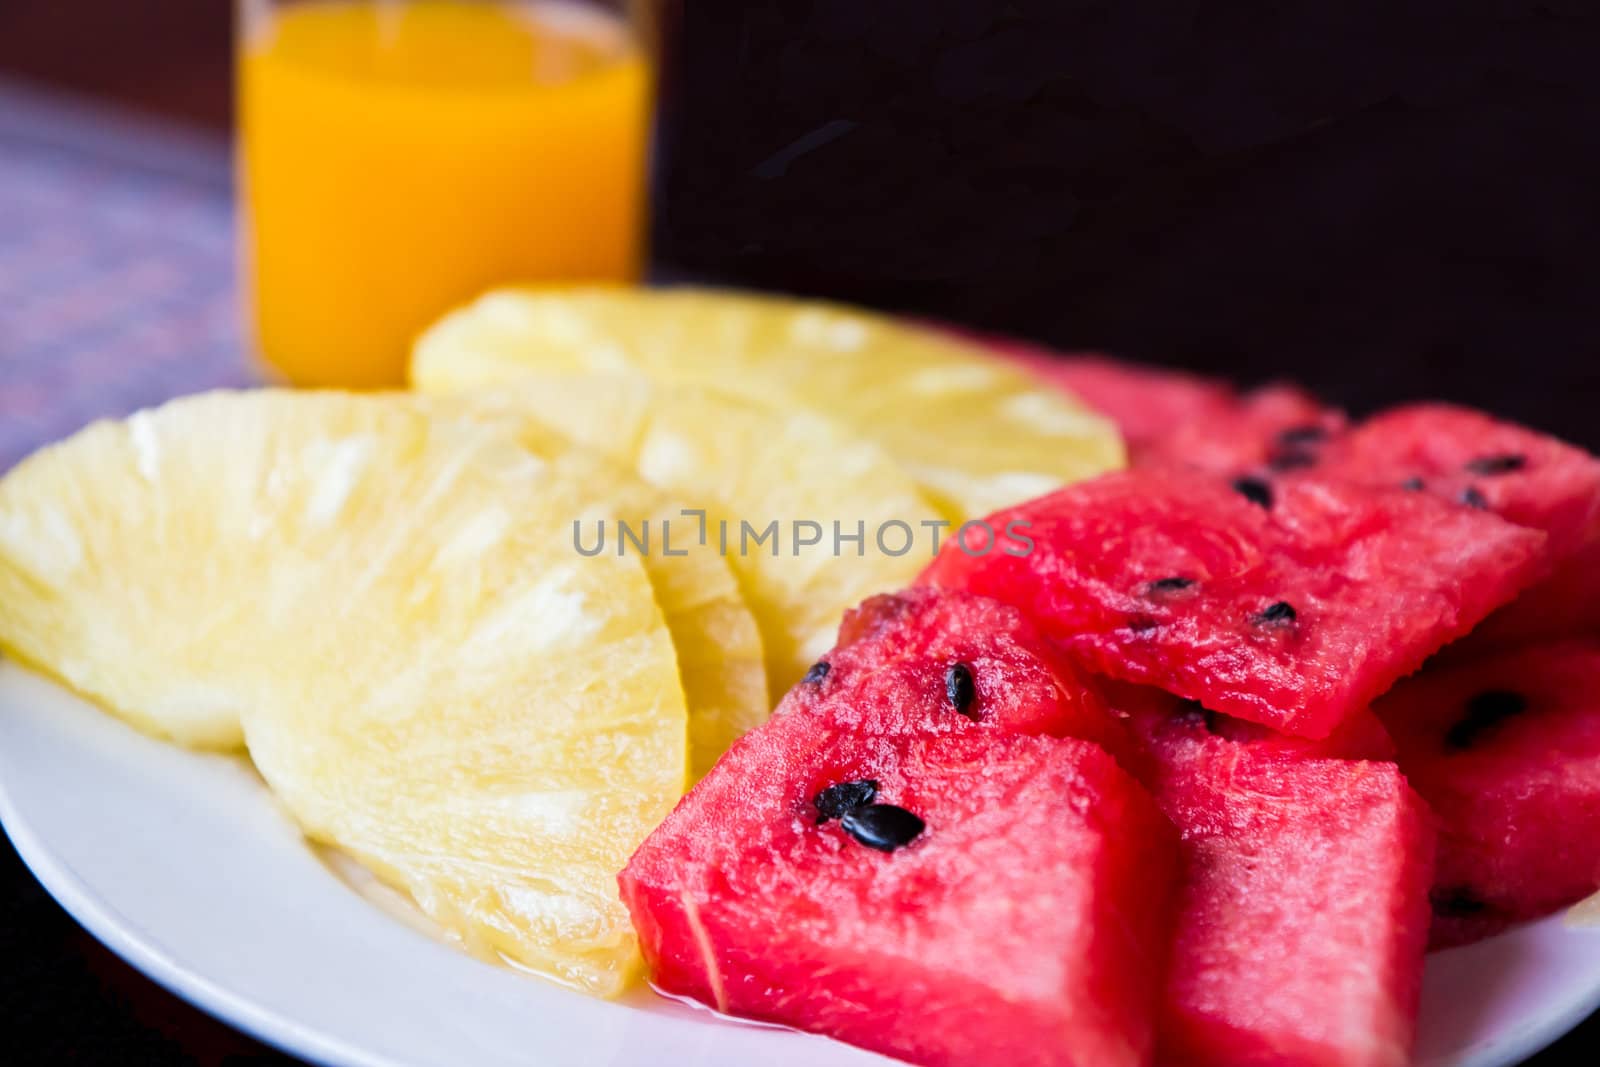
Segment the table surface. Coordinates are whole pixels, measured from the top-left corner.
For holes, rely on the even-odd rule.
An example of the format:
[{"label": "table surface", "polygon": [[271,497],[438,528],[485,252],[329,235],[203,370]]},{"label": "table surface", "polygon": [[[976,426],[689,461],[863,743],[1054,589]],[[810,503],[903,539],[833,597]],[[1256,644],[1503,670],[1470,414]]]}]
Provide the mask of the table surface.
[{"label": "table surface", "polygon": [[[0,81],[0,472],[42,443],[62,437],[98,417],[121,415],[181,393],[250,383],[257,378],[241,346],[236,302],[233,216],[227,147],[219,140],[133,121]],[[8,1020],[8,1046],[35,1063],[189,1063],[235,1067],[298,1062],[249,1039],[164,992],[102,948],[73,922],[34,880],[6,841],[0,852],[0,1015]],[[1593,1019],[1535,1061],[1544,1067],[1591,1058],[1600,1037],[1600,1019]]]}]

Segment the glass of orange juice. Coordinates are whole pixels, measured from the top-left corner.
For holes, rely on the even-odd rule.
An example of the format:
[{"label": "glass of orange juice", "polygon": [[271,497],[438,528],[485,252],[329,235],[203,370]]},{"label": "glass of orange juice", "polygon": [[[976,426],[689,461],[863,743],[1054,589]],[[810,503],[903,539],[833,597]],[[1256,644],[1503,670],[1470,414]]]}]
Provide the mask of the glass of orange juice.
[{"label": "glass of orange juice", "polygon": [[411,338],[440,314],[495,284],[533,280],[632,281],[642,269],[647,156],[653,83],[642,3],[565,0],[239,0],[239,144],[246,302],[258,353],[277,374],[299,385],[371,388],[401,385]]}]

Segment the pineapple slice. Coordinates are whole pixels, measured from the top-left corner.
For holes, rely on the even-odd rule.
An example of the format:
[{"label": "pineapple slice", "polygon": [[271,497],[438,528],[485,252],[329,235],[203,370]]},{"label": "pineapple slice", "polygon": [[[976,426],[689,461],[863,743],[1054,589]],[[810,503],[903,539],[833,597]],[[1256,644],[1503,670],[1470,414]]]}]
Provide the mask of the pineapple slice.
[{"label": "pineapple slice", "polygon": [[506,381],[524,370],[638,372],[657,380],[698,382],[741,392],[777,407],[808,406],[863,438],[878,442],[918,481],[925,494],[958,524],[1055,488],[1124,465],[1122,441],[1111,423],[967,342],[936,330],[836,305],[690,288],[661,290],[584,287],[496,291],[445,317],[417,340],[411,366],[412,382],[427,391],[454,390]]},{"label": "pineapple slice", "polygon": [[575,554],[569,525],[588,500],[571,473],[531,455],[498,428],[427,418],[402,399],[266,392],[198,397],[87,431],[26,461],[0,483],[0,642],[142,727],[195,745],[228,746],[242,733],[256,766],[310,838],[337,846],[401,889],[474,953],[502,957],[594,993],[617,993],[637,966],[636,944],[614,878],[638,842],[672,807],[685,783],[687,718],[672,643],[638,559]]},{"label": "pineapple slice", "polygon": [[[483,407],[513,410],[623,465],[671,496],[704,505],[704,519],[679,516],[668,527],[672,552],[704,543],[729,560],[760,629],[769,683],[781,694],[832,644],[842,613],[868,595],[908,585],[931,557],[938,515],[891,459],[873,444],[851,438],[825,419],[804,411],[782,411],[702,386],[657,384],[635,376],[529,374],[506,386],[469,395],[469,402]],[[875,534],[893,521],[902,522],[916,540],[900,555],[905,533],[889,527],[883,552]],[[801,530],[801,539],[821,536],[818,544],[795,546],[796,521],[818,524]],[[864,531],[863,541],[842,540],[842,551],[834,553],[834,522],[847,538]],[[585,527],[580,539],[591,549],[599,542],[593,525]],[[658,527],[653,551],[664,550]]]},{"label": "pineapple slice", "polygon": [[[675,547],[673,556],[662,555],[658,539],[650,552],[639,553],[674,642],[688,706],[691,779],[702,778],[735,740],[767,719],[770,706],[760,632],[729,565],[714,545],[692,542]],[[681,518],[684,505],[633,475],[628,469],[595,453],[575,447],[571,441],[521,412],[498,394],[463,394],[449,397],[417,397],[423,409],[438,417],[468,418],[498,423],[536,455],[571,469],[593,501],[581,520],[590,526],[603,520],[614,535],[619,521],[635,532]]]}]

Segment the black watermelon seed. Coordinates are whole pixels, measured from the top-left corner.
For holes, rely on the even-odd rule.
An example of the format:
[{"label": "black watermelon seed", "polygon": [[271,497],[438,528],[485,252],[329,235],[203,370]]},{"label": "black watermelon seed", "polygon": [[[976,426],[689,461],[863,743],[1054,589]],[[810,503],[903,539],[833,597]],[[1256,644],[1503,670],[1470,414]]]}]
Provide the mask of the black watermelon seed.
[{"label": "black watermelon seed", "polygon": [[1467,462],[1465,469],[1470,473],[1489,476],[1513,472],[1523,469],[1527,463],[1525,455],[1511,453],[1503,453],[1479,457]]},{"label": "black watermelon seed", "polygon": [[841,818],[841,827],[859,844],[875,850],[888,853],[910,844],[925,830],[926,824],[922,819],[906,809],[886,804],[872,804],[851,810]]},{"label": "black watermelon seed", "polygon": [[976,720],[977,714],[973,706],[977,698],[975,681],[970,668],[967,664],[959,662],[948,667],[945,677],[945,686],[947,698],[956,712]]},{"label": "black watermelon seed", "polygon": [[1204,707],[1199,701],[1191,699],[1182,700],[1179,708],[1174,717],[1186,725],[1203,727],[1207,733],[1213,734],[1217,733],[1218,719],[1216,713]]},{"label": "black watermelon seed", "polygon": [[1490,905],[1468,887],[1438,887],[1430,891],[1430,903],[1435,914],[1449,918],[1468,918],[1479,915],[1488,910]]},{"label": "black watermelon seed", "polygon": [[1412,492],[1417,492],[1425,490],[1426,484],[1422,478],[1413,476],[1407,479],[1401,483],[1400,487],[1404,490]]},{"label": "black watermelon seed", "polygon": [[1270,469],[1281,472],[1312,467],[1318,463],[1317,454],[1302,448],[1291,448],[1274,451],[1269,457],[1267,462]]},{"label": "black watermelon seed", "polygon": [[1297,617],[1296,609],[1289,603],[1285,601],[1280,601],[1272,604],[1256,615],[1252,617],[1252,622],[1258,625],[1272,625],[1295,621]]},{"label": "black watermelon seed", "polygon": [[877,793],[879,783],[874,780],[865,779],[838,783],[820,791],[813,797],[813,804],[817,811],[817,824],[821,825],[832,819],[840,819],[859,808],[872,803]]},{"label": "black watermelon seed", "polygon": [[1300,445],[1320,442],[1326,438],[1327,432],[1324,427],[1314,424],[1304,424],[1283,429],[1277,436],[1277,442],[1286,445]]},{"label": "black watermelon seed", "polygon": [[1265,480],[1250,476],[1235,478],[1231,487],[1252,502],[1264,508],[1270,509],[1273,504],[1273,493],[1270,485]]},{"label": "black watermelon seed", "polygon": [[819,661],[811,666],[802,678],[802,683],[814,685],[819,684],[828,676],[832,666],[826,661]]},{"label": "black watermelon seed", "polygon": [[1461,494],[1460,499],[1463,504],[1479,510],[1488,510],[1489,502],[1482,492],[1475,487],[1468,486]]},{"label": "black watermelon seed", "polygon": [[1147,614],[1136,614],[1129,617],[1128,624],[1128,629],[1135,634],[1146,634],[1159,628],[1161,624],[1159,620]]},{"label": "black watermelon seed", "polygon": [[1196,584],[1195,580],[1180,576],[1172,576],[1150,582],[1146,587],[1147,594],[1158,595],[1186,590]]},{"label": "black watermelon seed", "polygon": [[1527,699],[1519,693],[1510,690],[1490,689],[1476,694],[1467,701],[1464,716],[1446,734],[1444,740],[1447,747],[1454,750],[1464,750],[1473,746],[1487,733],[1499,724],[1527,710]]}]

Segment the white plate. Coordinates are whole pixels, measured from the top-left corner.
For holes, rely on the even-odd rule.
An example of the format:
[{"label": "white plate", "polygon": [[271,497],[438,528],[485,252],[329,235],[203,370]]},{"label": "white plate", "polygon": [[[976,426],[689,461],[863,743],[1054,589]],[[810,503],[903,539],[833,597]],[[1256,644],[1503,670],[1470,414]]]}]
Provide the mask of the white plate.
[{"label": "white plate", "polygon": [[[316,857],[242,760],[194,755],[144,737],[59,688],[8,663],[0,663],[0,816],[22,858],[69,912],[110,948],[172,991],[259,1038],[314,1061],[342,1067],[458,1067],[675,1064],[685,1067],[848,1067],[892,1062],[818,1037],[724,1021],[643,991],[620,1003],[602,1002],[470,959],[365,899]],[[1426,972],[1418,1063],[1436,1067],[1497,1067],[1514,1063],[1557,1038],[1600,1005],[1600,931],[1567,929],[1557,917],[1485,943],[1433,956]]]}]

